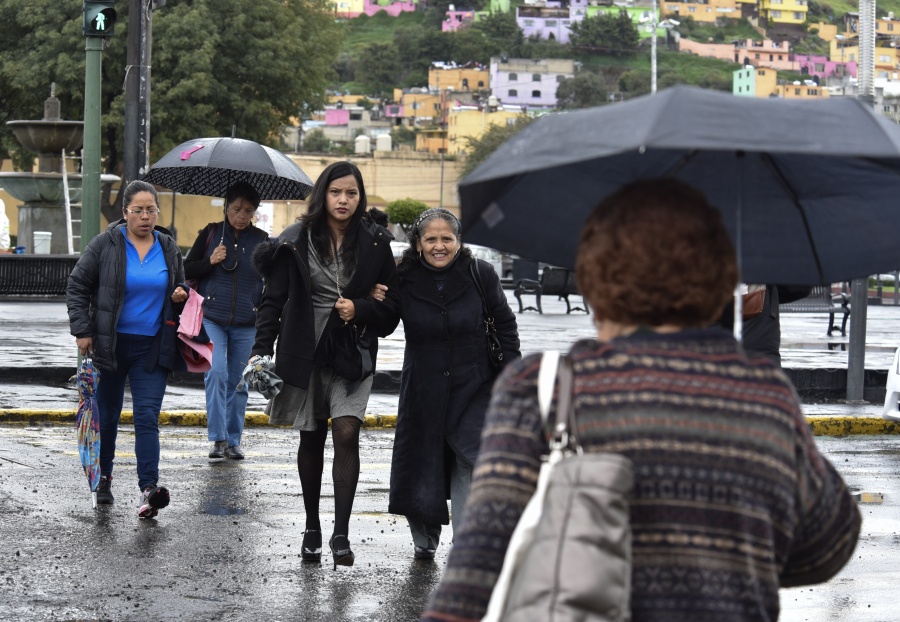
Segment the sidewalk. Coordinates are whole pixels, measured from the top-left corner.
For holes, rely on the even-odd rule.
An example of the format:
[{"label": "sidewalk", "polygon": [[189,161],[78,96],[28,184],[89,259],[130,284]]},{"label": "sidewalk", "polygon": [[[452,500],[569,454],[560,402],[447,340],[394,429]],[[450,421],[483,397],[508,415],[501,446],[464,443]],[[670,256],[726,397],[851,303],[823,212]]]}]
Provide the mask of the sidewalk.
[{"label": "sidewalk", "polygon": [[[866,355],[866,404],[840,403],[846,376],[849,335],[826,337],[827,316],[811,314],[784,314],[782,318],[782,363],[805,402],[804,409],[817,434],[899,434],[898,424],[881,418],[886,374],[900,341],[900,306],[869,306],[867,318]],[[76,372],[77,354],[63,302],[0,302],[0,424],[56,420],[66,421],[73,417],[78,402],[73,386],[66,381]],[[523,354],[552,349],[567,349],[575,340],[594,336],[592,317],[578,311],[566,316],[564,303],[547,298],[543,299],[544,315],[528,312],[517,315]],[[404,339],[402,324],[394,334],[380,341],[375,389],[368,408],[367,427],[391,427],[395,421],[400,371],[403,357]],[[184,375],[171,382],[163,403],[162,424],[205,426],[205,399],[200,375]],[[252,392],[248,405],[248,426],[266,423],[264,398]],[[506,290],[512,309],[519,308],[510,290]],[[126,395],[126,410],[130,408],[130,398]]]}]

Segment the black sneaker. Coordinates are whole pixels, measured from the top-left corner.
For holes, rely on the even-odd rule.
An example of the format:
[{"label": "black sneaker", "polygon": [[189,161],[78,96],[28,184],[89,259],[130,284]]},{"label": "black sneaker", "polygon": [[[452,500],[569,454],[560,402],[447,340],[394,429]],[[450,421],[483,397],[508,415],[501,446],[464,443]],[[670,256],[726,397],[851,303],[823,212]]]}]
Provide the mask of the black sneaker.
[{"label": "black sneaker", "polygon": [[140,503],[138,512],[139,518],[153,518],[158,514],[158,510],[164,508],[169,504],[170,498],[169,492],[165,487],[155,486],[148,486],[141,494]]},{"label": "black sneaker", "polygon": [[111,475],[101,475],[100,481],[99,481],[96,493],[97,493],[97,504],[111,504],[115,501],[111,489],[111,482],[112,478]]}]

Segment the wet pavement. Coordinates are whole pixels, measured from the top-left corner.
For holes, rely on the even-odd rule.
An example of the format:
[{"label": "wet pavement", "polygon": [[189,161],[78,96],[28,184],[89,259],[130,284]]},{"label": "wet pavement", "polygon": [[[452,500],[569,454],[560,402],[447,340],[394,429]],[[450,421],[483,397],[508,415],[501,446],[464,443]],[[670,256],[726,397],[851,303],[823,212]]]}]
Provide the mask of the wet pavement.
[{"label": "wet pavement", "polygon": [[[333,569],[327,547],[321,564],[301,563],[299,555],[303,526],[302,501],[296,469],[297,432],[281,428],[249,428],[245,434],[246,461],[209,463],[204,428],[164,427],[162,431],[161,482],[170,488],[173,502],[153,520],[138,520],[133,428],[122,426],[113,490],[116,503],[92,509],[71,426],[0,427],[0,620],[209,620],[416,621],[444,567],[451,530],[448,526],[434,562],[415,561],[405,520],[386,513],[392,430],[363,430],[361,438],[361,476],[350,527],[356,565]],[[836,578],[823,585],[782,590],[783,622],[851,621],[886,622],[898,620],[892,592],[900,580],[900,479],[900,436],[855,436],[817,439],[821,450],[832,460],[863,502],[863,533],[854,558]],[[333,519],[332,478],[325,468],[321,519],[326,535]],[[326,465],[332,456],[329,442]]]},{"label": "wet pavement", "polygon": [[[172,503],[154,520],[138,520],[133,427],[122,425],[114,484],[116,504],[93,509],[76,450],[73,425],[48,413],[73,413],[78,401],[73,387],[64,381],[75,371],[76,353],[62,302],[20,303],[0,302],[0,615],[0,620],[158,620],[416,620],[444,569],[450,528],[434,562],[415,562],[405,520],[386,513],[393,429],[366,428],[361,432],[362,470],[351,527],[351,542],[358,558],[355,567],[332,569],[326,547],[322,565],[300,563],[303,512],[296,466],[297,432],[265,425],[263,398],[252,393],[243,445],[249,459],[243,462],[209,463],[205,428],[201,424],[162,427],[161,482],[172,490]],[[898,621],[891,592],[900,579],[900,479],[900,435],[820,436],[816,440],[860,497],[864,516],[863,532],[855,557],[835,579],[823,585],[782,590],[783,621]],[[827,316],[798,314],[782,316],[784,367],[792,374],[847,369],[846,337],[826,337]],[[564,313],[564,303],[544,300],[545,314],[517,314],[524,353],[567,348],[574,340],[594,334],[590,316]],[[866,370],[884,375],[900,342],[900,306],[869,307]],[[844,421],[881,418],[881,399],[865,404],[808,401],[803,407],[806,415]],[[196,381],[169,384],[163,410],[204,415],[203,389]],[[380,343],[378,367],[396,378],[402,361],[403,326]],[[396,393],[374,393],[367,410],[372,416],[396,414]],[[330,470],[326,467],[322,506],[323,529],[327,534],[334,515]],[[9,414],[30,411],[25,423]]]}]

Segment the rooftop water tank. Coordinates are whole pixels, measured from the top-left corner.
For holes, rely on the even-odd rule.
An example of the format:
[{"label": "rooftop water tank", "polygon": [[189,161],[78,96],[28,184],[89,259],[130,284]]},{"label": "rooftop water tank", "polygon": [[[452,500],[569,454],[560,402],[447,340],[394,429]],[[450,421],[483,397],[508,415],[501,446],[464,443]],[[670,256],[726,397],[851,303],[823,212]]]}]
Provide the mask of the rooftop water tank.
[{"label": "rooftop water tank", "polygon": [[366,154],[370,152],[370,138],[365,135],[359,135],[355,140],[355,154]]},{"label": "rooftop water tank", "polygon": [[375,151],[392,151],[392,137],[388,134],[383,134],[376,137],[376,144]]}]

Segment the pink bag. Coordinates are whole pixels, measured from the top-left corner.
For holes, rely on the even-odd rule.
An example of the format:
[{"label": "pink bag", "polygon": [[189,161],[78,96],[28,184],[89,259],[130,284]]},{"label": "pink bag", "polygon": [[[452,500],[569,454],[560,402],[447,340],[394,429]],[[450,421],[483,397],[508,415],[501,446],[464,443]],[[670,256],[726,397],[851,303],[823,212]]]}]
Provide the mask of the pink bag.
[{"label": "pink bag", "polygon": [[210,371],[214,345],[211,341],[203,344],[192,339],[201,333],[203,322],[203,312],[202,308],[203,298],[195,290],[191,289],[181,314],[177,332],[179,341],[178,346],[180,352],[189,372],[200,373]]}]

